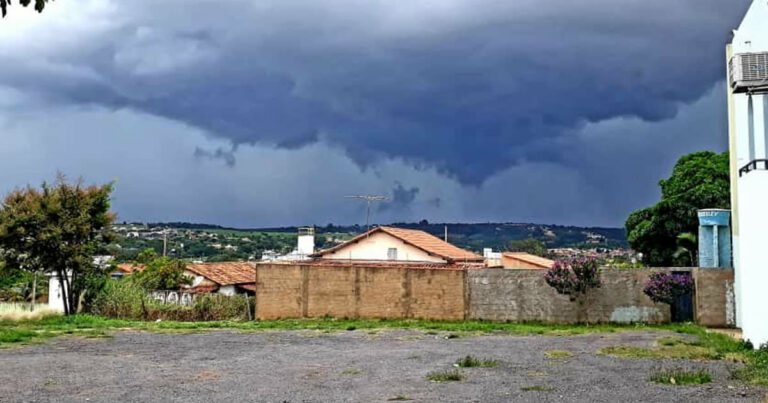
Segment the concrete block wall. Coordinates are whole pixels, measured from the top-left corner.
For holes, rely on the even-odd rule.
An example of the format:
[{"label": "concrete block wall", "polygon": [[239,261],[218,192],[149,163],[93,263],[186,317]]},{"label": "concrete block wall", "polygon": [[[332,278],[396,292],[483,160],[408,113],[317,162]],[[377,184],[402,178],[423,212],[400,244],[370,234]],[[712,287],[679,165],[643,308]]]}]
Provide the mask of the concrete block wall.
[{"label": "concrete block wall", "polygon": [[602,271],[603,286],[590,294],[589,308],[581,310],[577,302],[571,302],[567,296],[559,294],[545,282],[543,270],[517,270],[489,269],[468,271],[469,291],[469,319],[524,321],[542,321],[558,323],[572,323],[585,320],[592,322],[629,322],[662,323],[670,320],[670,309],[668,305],[654,303],[642,292],[651,270],[626,270],[606,269]]},{"label": "concrete block wall", "polygon": [[696,322],[701,325],[715,327],[730,327],[735,326],[736,322],[735,294],[734,289],[734,273],[733,269],[709,268],[697,268],[693,270],[696,292],[694,301]]},{"label": "concrete block wall", "polygon": [[[579,305],[546,284],[543,270],[516,270],[494,269],[472,270],[418,269],[366,266],[259,264],[257,270],[256,319],[267,319],[311,317],[384,318],[420,318],[442,320],[472,319],[569,323],[587,320],[591,322],[630,322],[661,323],[670,321],[669,305],[653,303],[643,292],[648,277],[653,271],[673,269],[642,269],[634,270],[602,269],[603,286],[592,293],[588,309],[580,309]],[[735,315],[733,307],[733,271],[726,269],[693,269],[697,290],[694,302],[697,322],[707,326],[732,326]]]}]

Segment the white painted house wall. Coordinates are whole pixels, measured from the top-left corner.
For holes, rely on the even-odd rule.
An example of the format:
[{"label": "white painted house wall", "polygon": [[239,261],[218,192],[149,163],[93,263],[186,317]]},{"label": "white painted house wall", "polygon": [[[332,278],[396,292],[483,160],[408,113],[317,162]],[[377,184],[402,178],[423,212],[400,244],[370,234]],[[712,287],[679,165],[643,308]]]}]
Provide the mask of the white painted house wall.
[{"label": "white painted house wall", "polygon": [[61,285],[59,277],[56,273],[51,273],[49,276],[49,282],[48,305],[49,309],[58,312],[64,312],[64,295],[63,290],[67,290],[66,282],[63,289]]},{"label": "white painted house wall", "polygon": [[[734,229],[733,247],[736,285],[737,323],[742,329],[744,338],[750,340],[757,346],[768,341],[768,292],[764,291],[768,283],[768,211],[768,171],[752,171],[740,177],[732,170],[732,180],[738,183],[732,190]],[[768,142],[766,138],[766,122],[768,115],[766,95],[752,95],[751,105],[754,117],[753,138],[750,141],[749,118],[750,100],[747,94],[729,94],[729,117],[731,121],[731,157],[739,169],[754,159],[766,158]],[[740,26],[734,33],[734,37],[728,52],[733,54],[768,51],[768,0],[754,0]]]},{"label": "white painted house wall", "polygon": [[329,259],[340,260],[344,259],[359,260],[389,260],[388,251],[391,247],[397,249],[397,258],[393,261],[415,261],[424,262],[445,263],[446,261],[440,257],[431,255],[418,248],[408,244],[397,238],[384,232],[375,232],[366,237],[362,238],[356,243],[352,243],[336,251],[323,255],[322,259]]}]

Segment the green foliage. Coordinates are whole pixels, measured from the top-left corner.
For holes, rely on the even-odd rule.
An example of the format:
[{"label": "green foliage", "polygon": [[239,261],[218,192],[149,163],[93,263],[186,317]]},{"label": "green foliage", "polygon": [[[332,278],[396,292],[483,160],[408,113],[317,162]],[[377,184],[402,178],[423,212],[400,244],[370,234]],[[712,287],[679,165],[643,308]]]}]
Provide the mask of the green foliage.
[{"label": "green foliage", "polygon": [[671,369],[662,369],[654,371],[649,378],[649,381],[665,384],[678,385],[696,385],[708,383],[712,381],[712,375],[707,369],[693,369],[673,368]]},{"label": "green foliage", "polygon": [[30,187],[11,192],[0,204],[0,250],[6,265],[34,273],[42,273],[52,269],[66,285],[64,299],[65,314],[74,313],[90,281],[95,277],[106,275],[93,262],[93,256],[103,250],[104,246],[112,241],[111,226],[115,216],[109,212],[112,184],[84,187],[80,181],[69,184],[61,174],[53,185],[44,183],[40,190]]},{"label": "green foliage", "polygon": [[546,242],[533,238],[528,238],[520,240],[516,240],[509,242],[507,247],[507,251],[514,252],[524,252],[543,257],[549,257],[548,248]]},{"label": "green foliage", "polygon": [[158,290],[179,290],[181,286],[191,284],[191,278],[184,274],[186,266],[185,262],[180,260],[164,257],[156,258],[147,264],[144,270],[136,272],[129,277],[129,281],[142,289],[151,291]]},{"label": "green foliage", "polygon": [[135,260],[136,263],[145,265],[149,264],[159,257],[154,248],[146,248],[138,254]]},{"label": "green foliage", "polygon": [[253,313],[254,303],[253,297],[247,300],[242,296],[228,296],[217,294],[198,295],[191,306],[187,306],[172,304],[165,304],[149,296],[146,290],[128,281],[110,280],[95,300],[93,304],[92,313],[106,317],[121,319],[144,320],[206,321],[225,320],[246,320],[250,317],[249,310]]},{"label": "green foliage", "polygon": [[707,208],[730,208],[729,153],[718,154],[711,152],[696,152],[680,158],[669,178],[659,181],[662,192],[661,201],[653,206],[633,212],[626,221],[627,240],[632,248],[643,254],[643,261],[650,266],[668,266],[690,264],[694,264],[692,255],[675,254],[679,247],[678,237],[685,233],[697,233],[698,225],[697,210]]},{"label": "green foliage", "polygon": [[464,379],[464,376],[457,370],[450,370],[446,371],[438,371],[432,372],[427,374],[426,379],[433,382],[443,383],[446,382],[460,381]]},{"label": "green foliage", "polygon": [[[34,4],[34,7],[35,11],[39,12],[39,13],[43,11],[48,0],[34,0],[34,3],[33,0],[19,0],[19,4],[25,7],[29,6],[31,4]],[[2,17],[5,17],[7,13],[7,7],[12,4],[12,0],[0,0],[0,14],[2,14]]]}]

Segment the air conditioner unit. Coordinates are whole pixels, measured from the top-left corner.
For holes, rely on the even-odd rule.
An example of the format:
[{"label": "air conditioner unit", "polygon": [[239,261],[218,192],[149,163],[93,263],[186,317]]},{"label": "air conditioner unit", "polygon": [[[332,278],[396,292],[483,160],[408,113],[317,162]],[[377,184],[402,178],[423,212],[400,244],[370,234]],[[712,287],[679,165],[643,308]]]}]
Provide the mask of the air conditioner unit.
[{"label": "air conditioner unit", "polygon": [[763,52],[759,53],[744,53],[734,55],[729,62],[730,83],[734,93],[768,93],[768,52]]}]

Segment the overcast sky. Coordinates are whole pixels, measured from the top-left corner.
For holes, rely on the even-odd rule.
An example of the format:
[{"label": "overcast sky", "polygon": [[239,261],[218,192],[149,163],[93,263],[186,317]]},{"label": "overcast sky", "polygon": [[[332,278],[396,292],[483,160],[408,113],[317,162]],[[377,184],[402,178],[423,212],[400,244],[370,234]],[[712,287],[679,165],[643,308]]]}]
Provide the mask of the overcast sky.
[{"label": "overcast sky", "polygon": [[41,16],[14,4],[0,27],[0,193],[54,178],[57,171],[95,183],[117,180],[113,206],[120,220],[203,222],[242,227],[365,222],[363,205],[342,196],[350,194],[385,194],[394,199],[376,210],[375,221],[526,222],[622,227],[628,213],[658,200],[658,179],[668,176],[677,157],[698,150],[724,151],[727,147],[724,47],[748,6],[749,0],[526,0],[504,1],[480,0],[272,0],[55,0]]}]

